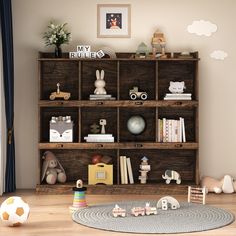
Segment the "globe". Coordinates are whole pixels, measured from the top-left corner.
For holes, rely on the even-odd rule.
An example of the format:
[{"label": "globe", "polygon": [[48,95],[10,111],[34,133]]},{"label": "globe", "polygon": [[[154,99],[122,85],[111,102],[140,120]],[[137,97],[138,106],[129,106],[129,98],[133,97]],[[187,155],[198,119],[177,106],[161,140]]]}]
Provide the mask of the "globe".
[{"label": "globe", "polygon": [[144,130],[146,125],[146,123],[143,117],[138,115],[134,116],[131,116],[128,121],[127,123],[127,127],[130,133],[134,134],[135,135],[141,134]]}]

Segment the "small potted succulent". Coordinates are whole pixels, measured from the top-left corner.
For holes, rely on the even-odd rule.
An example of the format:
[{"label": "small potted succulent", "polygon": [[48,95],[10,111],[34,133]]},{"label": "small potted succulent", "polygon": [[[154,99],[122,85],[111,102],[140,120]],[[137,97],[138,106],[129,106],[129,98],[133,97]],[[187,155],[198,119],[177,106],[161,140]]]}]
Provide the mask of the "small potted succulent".
[{"label": "small potted succulent", "polygon": [[64,44],[68,44],[71,38],[71,33],[65,28],[67,23],[56,25],[52,22],[50,22],[50,24],[48,26],[48,31],[45,32],[43,37],[45,40],[45,42],[46,46],[55,45],[55,57],[59,58],[62,57],[62,52],[61,45]]}]

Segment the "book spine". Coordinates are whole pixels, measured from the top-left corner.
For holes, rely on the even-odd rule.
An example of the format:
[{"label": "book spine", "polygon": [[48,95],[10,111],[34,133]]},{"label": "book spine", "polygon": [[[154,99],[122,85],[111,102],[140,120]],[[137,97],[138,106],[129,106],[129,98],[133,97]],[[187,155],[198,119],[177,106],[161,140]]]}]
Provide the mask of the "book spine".
[{"label": "book spine", "polygon": [[163,142],[163,121],[161,118],[160,123],[160,142]]},{"label": "book spine", "polygon": [[178,142],[182,142],[182,125],[181,116],[178,121]]},{"label": "book spine", "polygon": [[163,142],[166,142],[166,118],[163,118]]},{"label": "book spine", "polygon": [[127,167],[127,163],[126,159],[127,159],[125,155],[123,158],[123,162],[124,176],[124,184],[128,184],[128,178]]},{"label": "book spine", "polygon": [[120,172],[121,180],[121,184],[124,184],[124,167],[123,156],[120,156]]},{"label": "book spine", "polygon": [[180,118],[182,119],[182,130],[183,138],[183,142],[186,142],[186,138],[185,129],[185,125],[184,118]]},{"label": "book spine", "polygon": [[134,184],[133,174],[132,169],[131,162],[130,158],[128,158],[126,159],[127,163],[127,167],[128,171],[129,179],[130,184]]},{"label": "book spine", "polygon": [[164,128],[165,130],[165,138],[166,142],[169,142],[169,121],[170,120],[166,119],[166,123]]},{"label": "book spine", "polygon": [[161,135],[160,124],[161,120],[159,118],[158,121],[158,142],[161,142]]},{"label": "book spine", "polygon": [[168,139],[169,138],[168,142],[172,142],[173,140],[172,127],[172,120],[169,120],[168,123],[168,127],[169,135]]}]

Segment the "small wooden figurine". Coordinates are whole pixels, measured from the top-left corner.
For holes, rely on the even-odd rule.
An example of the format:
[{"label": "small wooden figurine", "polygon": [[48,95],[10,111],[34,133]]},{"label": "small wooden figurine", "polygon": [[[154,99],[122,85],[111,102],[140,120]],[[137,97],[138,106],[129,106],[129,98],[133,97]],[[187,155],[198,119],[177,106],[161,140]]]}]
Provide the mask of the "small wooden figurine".
[{"label": "small wooden figurine", "polygon": [[158,31],[156,31],[153,36],[152,39],[152,43],[151,41],[153,52],[153,56],[156,57],[157,55],[157,49],[160,45],[161,51],[161,58],[165,58],[167,57],[165,53],[165,51],[166,41],[163,33]]},{"label": "small wooden figurine", "polygon": [[168,210],[169,206],[171,208],[169,209],[175,210],[181,207],[180,206],[180,205],[178,201],[173,197],[169,196],[164,196],[166,197],[162,197],[157,203],[157,208],[161,208],[163,210]]},{"label": "small wooden figurine", "polygon": [[173,170],[166,170],[165,173],[165,175],[162,175],[162,178],[166,180],[166,184],[170,184],[171,180],[175,180],[177,184],[180,184],[181,182],[181,177],[179,173]]},{"label": "small wooden figurine", "polygon": [[138,87],[132,87],[134,88],[129,90],[129,95],[131,100],[141,99],[142,100],[146,100],[148,96],[146,92],[142,92],[138,91]]},{"label": "small wooden figurine", "polygon": [[96,124],[96,123],[92,123],[94,124],[90,125],[90,130],[92,134],[98,134],[100,132],[100,128],[99,125]]},{"label": "small wooden figurine", "polygon": [[74,195],[73,206],[70,206],[69,208],[71,213],[75,212],[77,210],[82,208],[87,207],[85,191],[87,190],[87,188],[83,186],[83,182],[80,178],[76,183],[76,187],[73,187]]},{"label": "small wooden figurine", "polygon": [[113,216],[115,217],[122,216],[120,217],[125,217],[126,215],[126,210],[122,208],[121,208],[116,204],[112,211]]},{"label": "small wooden figurine", "polygon": [[68,92],[61,92],[60,89],[60,83],[57,83],[57,90],[56,92],[52,92],[49,98],[51,99],[49,100],[55,100],[57,98],[64,98],[62,99],[67,100],[70,98],[71,94]]},{"label": "small wooden figurine", "polygon": [[108,165],[103,163],[99,163],[94,165],[89,165],[88,168],[88,184],[90,185],[101,184],[112,185],[113,183],[113,165],[111,164]]},{"label": "small wooden figurine", "polygon": [[105,129],[106,123],[107,125],[106,119],[100,119],[99,123],[101,126],[101,134],[106,134]]},{"label": "small wooden figurine", "polygon": [[101,72],[98,70],[96,70],[96,78],[97,78],[94,83],[94,84],[96,88],[94,91],[94,94],[99,95],[103,95],[107,94],[105,87],[106,83],[104,79],[105,74],[104,70],[101,70]]},{"label": "small wooden figurine", "polygon": [[147,180],[147,174],[151,169],[150,165],[148,163],[148,158],[144,156],[141,160],[142,160],[140,167],[139,173],[140,171],[141,175],[140,177],[139,175],[140,183],[142,184],[146,184]]},{"label": "small wooden figurine", "polygon": [[191,203],[189,202],[196,203],[200,203],[204,205],[205,205],[206,201],[206,189],[205,187],[201,188],[188,186],[188,202]]}]

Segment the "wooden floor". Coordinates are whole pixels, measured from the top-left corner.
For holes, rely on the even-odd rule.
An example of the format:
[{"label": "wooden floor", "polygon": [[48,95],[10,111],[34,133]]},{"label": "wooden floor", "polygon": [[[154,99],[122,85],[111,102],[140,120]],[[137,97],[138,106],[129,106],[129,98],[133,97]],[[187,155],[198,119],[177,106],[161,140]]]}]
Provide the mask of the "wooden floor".
[{"label": "wooden floor", "polygon": [[[93,229],[74,223],[71,219],[68,208],[72,203],[73,198],[72,195],[37,195],[32,191],[21,191],[14,194],[15,195],[22,196],[25,201],[30,205],[31,211],[28,222],[24,225],[17,228],[13,228],[4,226],[0,222],[0,235],[3,236],[50,236],[56,235],[57,236],[80,236],[91,235],[96,236],[121,235],[123,236],[130,235],[134,236],[135,234],[118,233]],[[95,204],[118,201],[119,200],[154,199],[158,199],[162,196],[154,195],[143,195],[145,196],[137,195],[87,195],[87,202],[90,204]],[[214,206],[223,208],[232,211],[236,216],[236,194],[228,194],[216,195],[212,194],[207,196],[207,204]],[[234,222],[233,224],[219,229],[197,233],[188,234],[193,236],[197,235],[204,236],[214,235],[215,236],[236,236],[236,223]],[[180,201],[186,201],[186,196],[174,196]],[[173,234],[176,236],[186,236],[187,234]],[[1,202],[8,196],[0,197],[0,202]],[[140,236],[145,234],[136,234]]]}]

